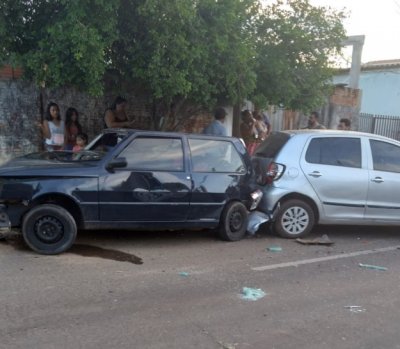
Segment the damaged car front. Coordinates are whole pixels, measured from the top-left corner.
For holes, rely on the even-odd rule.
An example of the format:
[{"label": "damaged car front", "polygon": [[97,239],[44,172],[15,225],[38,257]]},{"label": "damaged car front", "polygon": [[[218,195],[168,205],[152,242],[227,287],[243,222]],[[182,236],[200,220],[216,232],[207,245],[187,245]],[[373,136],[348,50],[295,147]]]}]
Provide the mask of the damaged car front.
[{"label": "damaged car front", "polygon": [[[80,154],[80,159],[73,158],[71,153],[45,153],[31,154],[25,157],[16,158],[7,163],[0,166],[0,228],[6,231],[13,227],[21,228],[24,239],[31,248],[40,253],[56,253],[63,250],[74,242],[77,228],[82,224],[84,214],[87,218],[97,219],[97,206],[89,204],[97,201],[98,176],[96,164],[102,155],[94,152]],[[86,161],[79,160],[86,156]]]}]

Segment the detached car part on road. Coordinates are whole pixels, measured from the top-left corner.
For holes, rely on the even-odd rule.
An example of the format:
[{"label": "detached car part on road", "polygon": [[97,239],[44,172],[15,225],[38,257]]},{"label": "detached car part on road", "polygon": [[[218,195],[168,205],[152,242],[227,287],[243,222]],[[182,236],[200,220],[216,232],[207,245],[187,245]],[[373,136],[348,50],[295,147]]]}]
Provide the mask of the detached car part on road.
[{"label": "detached car part on road", "polygon": [[107,130],[86,147],[85,151],[75,154],[68,152],[52,152],[36,153],[15,159],[0,167],[0,222],[2,226],[21,227],[24,240],[36,252],[44,254],[57,254],[67,250],[74,243],[78,229],[146,229],[219,228],[219,234],[222,239],[230,241],[240,240],[246,233],[248,210],[255,209],[262,195],[255,187],[253,170],[250,159],[241,141],[235,138],[160,132],[128,130]]},{"label": "detached car part on road", "polygon": [[264,186],[262,200],[258,209],[272,216],[272,228],[280,235],[287,238],[297,238],[308,234],[316,224],[373,225],[400,225],[400,142],[381,136],[357,132],[325,130],[299,130],[272,133],[260,146],[255,153],[252,160],[258,174],[258,183]]}]

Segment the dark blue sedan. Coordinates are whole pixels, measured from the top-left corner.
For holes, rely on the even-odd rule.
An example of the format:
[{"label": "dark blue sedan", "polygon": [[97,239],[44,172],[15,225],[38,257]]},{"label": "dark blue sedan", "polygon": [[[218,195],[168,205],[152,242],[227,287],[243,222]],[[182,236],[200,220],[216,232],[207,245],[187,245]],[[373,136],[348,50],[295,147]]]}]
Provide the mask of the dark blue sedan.
[{"label": "dark blue sedan", "polygon": [[48,152],[31,154],[15,159],[0,167],[0,225],[21,228],[24,239],[33,250],[43,254],[56,254],[66,251],[74,243],[78,229],[96,230],[101,229],[122,229],[133,230],[148,229],[217,228],[221,238],[230,241],[240,240],[246,232],[248,210],[255,209],[262,195],[256,188],[251,160],[241,141],[235,138],[176,133],[110,129],[105,131],[90,143],[84,151],[78,153],[64,152]]}]

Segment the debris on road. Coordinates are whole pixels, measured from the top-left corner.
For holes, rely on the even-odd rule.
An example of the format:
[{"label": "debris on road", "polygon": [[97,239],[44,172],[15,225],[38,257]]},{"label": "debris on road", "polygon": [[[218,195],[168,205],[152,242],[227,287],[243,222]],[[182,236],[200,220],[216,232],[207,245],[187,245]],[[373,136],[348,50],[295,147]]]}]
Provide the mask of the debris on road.
[{"label": "debris on road", "polygon": [[243,287],[241,297],[242,299],[247,300],[255,301],[260,299],[267,295],[266,294],[266,293],[260,289],[251,288],[247,287]]},{"label": "debris on road", "polygon": [[359,266],[367,269],[377,270],[384,271],[388,270],[388,268],[380,266],[365,264],[359,263]]},{"label": "debris on road", "polygon": [[282,251],[282,247],[278,246],[269,246],[271,247],[267,247],[267,250],[271,252],[280,252]]},{"label": "debris on road", "polygon": [[354,305],[351,305],[343,307],[349,310],[354,313],[359,313],[364,312],[367,310],[363,308],[360,306]]},{"label": "debris on road", "polygon": [[236,349],[236,348],[238,344],[239,343],[232,343],[234,344],[228,343],[226,343],[218,341],[218,343],[221,347],[223,349]]},{"label": "debris on road", "polygon": [[257,231],[259,229],[260,225],[270,220],[270,217],[266,214],[262,212],[258,211],[253,211],[249,214],[248,219],[247,231],[250,235],[254,235]]},{"label": "debris on road", "polygon": [[329,246],[334,244],[334,242],[327,236],[329,235],[324,234],[323,236],[313,239],[312,240],[308,239],[297,238],[295,241],[301,244],[308,245],[325,245]]},{"label": "debris on road", "polygon": [[189,275],[189,273],[187,272],[179,272],[179,275],[183,277],[188,277]]}]

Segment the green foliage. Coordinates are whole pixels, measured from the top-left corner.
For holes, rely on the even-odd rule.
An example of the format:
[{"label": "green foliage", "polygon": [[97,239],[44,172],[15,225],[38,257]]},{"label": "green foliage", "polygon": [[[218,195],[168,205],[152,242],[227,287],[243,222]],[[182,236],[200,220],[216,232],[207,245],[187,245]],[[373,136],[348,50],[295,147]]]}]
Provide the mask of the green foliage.
[{"label": "green foliage", "polygon": [[114,0],[43,0],[27,1],[3,0],[0,6],[0,12],[4,14],[3,31],[0,31],[0,38],[4,39],[5,49],[0,59],[16,65],[22,65],[25,71],[25,76],[43,87],[56,87],[66,85],[75,85],[93,94],[101,94],[103,89],[102,78],[107,65],[105,58],[105,52],[115,38],[116,10],[118,2]]},{"label": "green foliage", "polygon": [[313,7],[305,0],[279,0],[274,4],[263,8],[261,0],[4,0],[0,0],[0,39],[3,45],[0,51],[0,61],[22,66],[27,77],[41,86],[52,87],[71,85],[94,94],[102,94],[104,87],[104,75],[108,70],[116,80],[117,86],[132,85],[146,91],[153,98],[154,116],[168,113],[167,109],[174,102],[174,114],[185,102],[202,107],[211,108],[218,102],[237,103],[246,98],[252,98],[258,103],[283,104],[288,107],[307,109],[317,105],[326,91],[331,73],[329,56],[340,51],[340,43],[344,36],[342,23],[343,14],[323,8]]},{"label": "green foliage", "polygon": [[231,101],[238,101],[254,88],[256,77],[252,66],[255,53],[254,41],[248,27],[257,2],[253,0],[232,0],[226,1],[204,0],[195,1],[191,0],[144,0],[130,1],[126,0],[121,2],[118,25],[120,36],[114,43],[111,56],[114,68],[124,78],[129,78],[147,87],[155,99],[170,102],[178,97],[187,98],[204,105],[211,105],[221,97]]},{"label": "green foliage", "polygon": [[294,0],[284,1],[280,0],[273,5],[266,8],[260,19],[258,30],[257,52],[259,53],[257,71],[258,76],[256,93],[266,98],[270,104],[281,104],[290,108],[308,110],[320,106],[331,88],[330,79],[333,74],[331,58],[341,52],[341,43],[345,36],[344,29],[342,23],[344,16],[343,12],[337,12],[331,9],[311,6],[307,0]]}]

